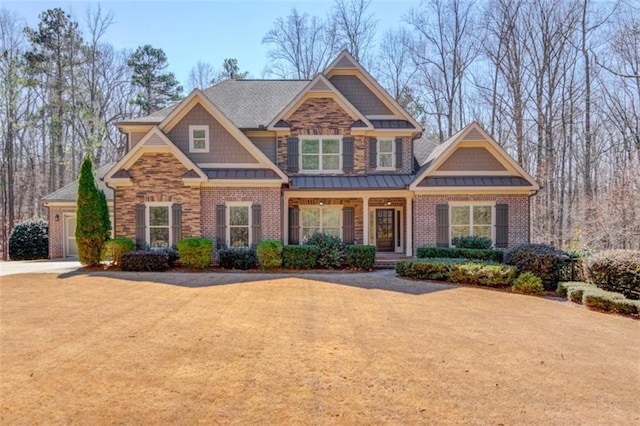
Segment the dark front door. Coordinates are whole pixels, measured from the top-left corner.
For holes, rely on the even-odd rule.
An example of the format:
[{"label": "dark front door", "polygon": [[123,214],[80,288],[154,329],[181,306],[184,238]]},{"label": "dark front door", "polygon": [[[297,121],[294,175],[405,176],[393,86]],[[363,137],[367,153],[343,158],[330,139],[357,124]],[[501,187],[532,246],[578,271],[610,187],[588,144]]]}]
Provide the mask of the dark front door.
[{"label": "dark front door", "polygon": [[376,209],[376,240],[377,250],[383,252],[391,252],[395,251],[394,240],[394,209]]}]

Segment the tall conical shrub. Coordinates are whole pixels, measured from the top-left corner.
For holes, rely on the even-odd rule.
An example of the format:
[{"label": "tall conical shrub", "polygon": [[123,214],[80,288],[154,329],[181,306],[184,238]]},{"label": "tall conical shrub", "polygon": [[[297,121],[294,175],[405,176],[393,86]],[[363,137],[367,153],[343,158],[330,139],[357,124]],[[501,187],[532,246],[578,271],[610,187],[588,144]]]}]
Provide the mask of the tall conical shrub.
[{"label": "tall conical shrub", "polygon": [[82,164],[79,182],[77,204],[77,208],[76,241],[78,250],[79,260],[83,265],[90,266],[95,266],[100,264],[100,255],[102,246],[109,234],[110,227],[108,211],[106,208],[106,198],[95,182],[91,157],[87,155]]}]

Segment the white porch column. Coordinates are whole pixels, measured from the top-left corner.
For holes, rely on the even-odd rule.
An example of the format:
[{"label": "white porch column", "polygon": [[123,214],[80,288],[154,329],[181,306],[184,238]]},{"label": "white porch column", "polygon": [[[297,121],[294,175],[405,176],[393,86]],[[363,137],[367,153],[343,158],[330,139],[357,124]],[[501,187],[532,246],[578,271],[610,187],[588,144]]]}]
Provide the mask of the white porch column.
[{"label": "white porch column", "polygon": [[412,201],[412,197],[406,197],[406,220],[405,218],[406,224],[406,256],[413,256],[413,216]]},{"label": "white porch column", "polygon": [[369,203],[369,197],[364,195],[363,200],[363,240],[362,244],[367,245],[369,244],[369,215],[368,211],[369,207],[368,201]]}]

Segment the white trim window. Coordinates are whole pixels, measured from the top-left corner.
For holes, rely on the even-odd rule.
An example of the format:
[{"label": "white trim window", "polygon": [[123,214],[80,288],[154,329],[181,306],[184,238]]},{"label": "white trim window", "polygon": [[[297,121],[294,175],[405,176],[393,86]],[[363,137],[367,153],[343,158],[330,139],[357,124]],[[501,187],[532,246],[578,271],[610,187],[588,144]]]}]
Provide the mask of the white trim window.
[{"label": "white trim window", "polygon": [[342,209],[338,206],[322,206],[324,207],[308,206],[300,209],[301,219],[301,225],[300,230],[301,234],[300,241],[305,242],[316,232],[321,232],[333,235],[342,239]]},{"label": "white trim window", "polygon": [[227,202],[226,226],[227,232],[226,238],[228,247],[249,247],[252,241],[251,229],[252,231],[251,214],[251,202]]},{"label": "white trim window", "polygon": [[450,208],[450,240],[456,237],[476,236],[489,238],[492,241],[494,241],[493,232],[493,222],[494,218],[493,209],[493,204],[453,204]]},{"label": "white trim window", "polygon": [[340,172],[342,169],[342,136],[307,136],[300,138],[300,170],[304,172]]},{"label": "white trim window", "polygon": [[146,202],[146,240],[151,249],[160,249],[167,248],[172,246],[171,224],[172,222],[171,213],[171,203],[159,202]]},{"label": "white trim window", "polygon": [[377,170],[395,170],[395,141],[392,139],[377,139]]},{"label": "white trim window", "polygon": [[189,125],[189,152],[196,153],[204,153],[209,152],[209,125]]}]

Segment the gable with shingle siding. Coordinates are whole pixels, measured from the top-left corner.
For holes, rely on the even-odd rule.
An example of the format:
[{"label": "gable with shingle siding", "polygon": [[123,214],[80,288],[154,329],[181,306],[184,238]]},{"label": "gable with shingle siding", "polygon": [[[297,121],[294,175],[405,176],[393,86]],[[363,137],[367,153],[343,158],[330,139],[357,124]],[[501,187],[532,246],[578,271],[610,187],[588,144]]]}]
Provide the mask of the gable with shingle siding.
[{"label": "gable with shingle siding", "polygon": [[[169,132],[166,136],[173,142],[196,163],[225,163],[234,164],[241,163],[258,164],[257,159],[250,153],[200,104],[196,104]],[[205,125],[209,126],[209,153],[189,153],[189,125]]]},{"label": "gable with shingle siding", "polygon": [[393,112],[355,75],[336,75],[330,78],[331,83],[364,115],[393,115]]}]

